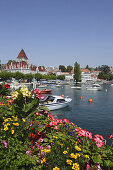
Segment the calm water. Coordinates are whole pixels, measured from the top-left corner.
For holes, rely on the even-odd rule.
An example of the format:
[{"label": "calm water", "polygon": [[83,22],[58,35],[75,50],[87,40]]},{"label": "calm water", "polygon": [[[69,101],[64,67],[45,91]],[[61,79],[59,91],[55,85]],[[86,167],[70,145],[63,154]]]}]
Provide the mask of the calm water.
[{"label": "calm water", "polygon": [[[102,91],[87,91],[84,84],[83,86],[82,84],[82,89],[80,90],[72,89],[70,86],[66,85],[61,88],[54,87],[52,90],[52,94],[57,95],[59,95],[64,94],[64,95],[72,98],[72,102],[65,108],[53,111],[51,111],[54,116],[61,119],[64,118],[65,118],[77,125],[83,129],[85,129],[93,133],[93,135],[98,134],[103,135],[103,136],[106,140],[109,134],[113,134],[113,87],[112,87],[109,85],[102,85],[103,87]],[[93,102],[91,104],[87,101],[91,98],[92,98]],[[80,100],[80,96],[82,96],[85,98],[81,99]]]}]

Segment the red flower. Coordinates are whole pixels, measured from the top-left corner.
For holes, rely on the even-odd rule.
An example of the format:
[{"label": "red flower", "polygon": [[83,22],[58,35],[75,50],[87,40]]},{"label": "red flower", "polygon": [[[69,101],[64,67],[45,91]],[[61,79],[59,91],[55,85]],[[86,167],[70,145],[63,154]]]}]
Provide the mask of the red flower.
[{"label": "red flower", "polygon": [[10,88],[10,85],[8,84],[4,84],[4,86],[6,89]]}]

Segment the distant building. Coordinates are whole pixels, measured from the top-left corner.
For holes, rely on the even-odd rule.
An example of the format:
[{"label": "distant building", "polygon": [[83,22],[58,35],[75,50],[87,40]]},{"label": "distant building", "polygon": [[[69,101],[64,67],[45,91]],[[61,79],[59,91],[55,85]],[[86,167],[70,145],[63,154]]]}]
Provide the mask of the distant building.
[{"label": "distant building", "polygon": [[92,80],[90,71],[91,70],[82,68],[80,69],[81,71],[81,80],[84,84],[86,81],[91,81]]},{"label": "distant building", "polygon": [[30,64],[32,65],[28,64],[28,58],[25,53],[23,49],[22,49],[17,57],[17,61],[12,61],[8,63],[6,67],[6,71],[15,73],[15,72],[19,71],[17,72],[21,72],[25,74],[30,73],[34,74],[37,73],[37,66]]},{"label": "distant building", "polygon": [[0,64],[0,72],[7,70],[6,69],[6,64]]},{"label": "distant building", "polygon": [[48,72],[47,72],[45,67],[43,66],[39,66],[38,69],[38,73],[42,74],[45,75],[43,74],[48,74]]}]

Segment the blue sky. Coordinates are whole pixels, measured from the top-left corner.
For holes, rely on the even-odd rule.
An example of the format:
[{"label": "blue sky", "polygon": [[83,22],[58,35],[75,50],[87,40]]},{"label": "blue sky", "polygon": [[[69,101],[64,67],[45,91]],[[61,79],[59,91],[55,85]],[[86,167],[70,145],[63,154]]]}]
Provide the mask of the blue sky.
[{"label": "blue sky", "polygon": [[69,65],[73,66],[76,61],[80,64],[81,67],[85,67],[87,64],[92,67],[100,66],[104,64],[111,66],[113,66],[113,0],[0,0],[0,57],[1,63],[7,63],[8,60],[16,60],[17,57],[22,47],[28,57],[30,63],[38,65],[50,66]]}]

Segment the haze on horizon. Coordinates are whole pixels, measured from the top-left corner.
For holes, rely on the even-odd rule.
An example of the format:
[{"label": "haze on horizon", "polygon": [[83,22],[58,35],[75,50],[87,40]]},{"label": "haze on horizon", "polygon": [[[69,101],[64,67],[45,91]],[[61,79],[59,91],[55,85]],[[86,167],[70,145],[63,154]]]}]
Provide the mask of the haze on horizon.
[{"label": "haze on horizon", "polygon": [[51,66],[68,65],[72,65],[72,67],[77,60],[81,67],[85,67],[87,64],[91,67],[94,67],[104,65],[113,66],[113,0],[53,0],[21,0],[17,1],[13,0],[9,1],[5,0],[1,0],[0,3],[0,59],[2,64],[8,63],[8,60],[16,60],[17,57],[21,49],[23,48],[28,58],[30,63],[37,65]]}]

